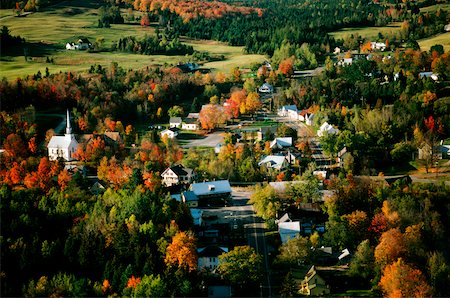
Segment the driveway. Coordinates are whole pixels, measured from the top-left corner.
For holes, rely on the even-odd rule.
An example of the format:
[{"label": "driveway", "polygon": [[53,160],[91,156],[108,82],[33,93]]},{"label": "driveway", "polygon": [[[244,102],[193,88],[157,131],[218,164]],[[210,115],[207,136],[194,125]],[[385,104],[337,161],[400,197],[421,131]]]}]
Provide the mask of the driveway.
[{"label": "driveway", "polygon": [[216,132],[209,134],[206,138],[194,140],[182,146],[183,148],[200,147],[214,147],[221,142],[222,144],[224,139],[223,132]]}]

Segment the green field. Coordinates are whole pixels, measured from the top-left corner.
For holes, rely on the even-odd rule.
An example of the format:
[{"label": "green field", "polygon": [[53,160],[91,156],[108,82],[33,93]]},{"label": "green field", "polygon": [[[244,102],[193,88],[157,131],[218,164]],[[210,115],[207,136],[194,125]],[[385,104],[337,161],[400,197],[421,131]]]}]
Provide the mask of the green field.
[{"label": "green field", "polygon": [[[87,37],[92,43],[99,39],[103,39],[103,46],[107,48],[115,41],[122,37],[129,36],[141,37],[154,34],[154,26],[144,28],[137,24],[112,24],[110,28],[97,28],[97,6],[89,1],[71,0],[48,8],[44,11],[30,14],[24,17],[16,17],[12,14],[12,10],[0,10],[0,26],[8,26],[12,35],[19,35],[25,38],[28,44],[30,60],[25,62],[23,50],[19,49],[10,53],[2,53],[0,61],[0,77],[11,79],[37,73],[39,70],[43,74],[47,66],[51,73],[62,71],[84,71],[94,64],[100,64],[107,67],[113,62],[118,62],[120,66],[126,69],[132,68],[137,69],[152,65],[176,64],[181,61],[190,60],[185,56],[145,55],[111,52],[89,53],[85,51],[65,51],[65,43],[75,41],[80,37]],[[184,42],[193,46],[196,51],[206,51],[213,55],[224,55],[225,60],[206,63],[204,67],[227,73],[234,67],[245,67],[257,62],[261,62],[266,59],[264,55],[247,55],[243,53],[243,47],[235,47],[212,41],[200,41],[183,38]],[[46,63],[47,57],[53,58],[53,63]],[[139,16],[139,12],[134,12],[135,16]]]},{"label": "green field", "polygon": [[397,33],[401,28],[401,22],[395,22],[387,26],[381,27],[370,27],[348,28],[344,28],[334,32],[329,33],[336,39],[343,39],[352,34],[359,34],[361,37],[369,39],[378,39],[378,33],[380,32],[384,35],[391,35]]},{"label": "green field", "polygon": [[448,3],[446,4],[438,4],[426,7],[420,9],[420,11],[424,13],[429,12],[434,12],[438,10],[439,8],[446,11],[448,13],[450,9],[450,4]]},{"label": "green field", "polygon": [[444,50],[447,51],[445,52],[450,51],[450,32],[446,32],[446,33],[439,34],[432,37],[419,40],[418,41],[421,50],[424,51],[428,51],[433,45],[440,44],[444,46]]}]

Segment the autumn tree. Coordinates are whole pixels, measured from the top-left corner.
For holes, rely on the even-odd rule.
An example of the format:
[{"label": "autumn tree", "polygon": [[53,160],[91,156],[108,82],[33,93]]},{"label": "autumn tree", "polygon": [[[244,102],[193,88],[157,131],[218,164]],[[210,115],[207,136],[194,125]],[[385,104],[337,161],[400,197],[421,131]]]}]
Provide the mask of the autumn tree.
[{"label": "autumn tree", "polygon": [[358,246],[353,258],[352,258],[349,269],[349,276],[359,276],[364,279],[368,279],[370,277],[374,274],[374,253],[373,249],[370,245],[369,240],[363,240]]},{"label": "autumn tree", "polygon": [[199,117],[199,119],[203,129],[212,130],[218,126],[225,123],[228,118],[224,112],[223,107],[222,107],[218,105],[209,104],[205,106],[204,106],[200,112]]},{"label": "autumn tree", "polygon": [[167,293],[167,286],[163,279],[162,279],[160,275],[144,275],[141,280],[139,284],[138,283],[134,289],[133,294],[134,298],[143,297],[164,297],[168,296]]},{"label": "autumn tree", "polygon": [[282,244],[280,248],[280,253],[277,257],[278,261],[286,264],[293,265],[295,264],[299,266],[309,261],[312,255],[311,247],[311,243],[307,237],[298,236],[288,240],[287,242]]},{"label": "autumn tree", "polygon": [[241,113],[246,114],[253,114],[259,110],[261,108],[262,104],[260,100],[259,94],[255,92],[250,92],[247,96],[245,100],[245,110],[243,111],[242,107],[241,109]]},{"label": "autumn tree", "polygon": [[293,60],[291,57],[280,62],[278,70],[284,75],[287,77],[289,77],[293,74],[294,70],[293,66],[294,66]]},{"label": "autumn tree", "polygon": [[245,113],[245,105],[246,97],[247,95],[245,90],[237,89],[233,91],[232,92],[230,98],[226,101],[226,105],[225,108],[227,115],[231,118],[238,118],[239,114],[241,113]]},{"label": "autumn tree", "polygon": [[164,261],[169,268],[175,268],[191,272],[197,269],[197,257],[195,241],[195,237],[190,233],[183,232],[179,232],[173,236],[171,244],[167,247],[166,254]]},{"label": "autumn tree", "polygon": [[218,272],[225,278],[235,285],[239,283],[248,284],[248,283],[257,281],[261,278],[262,266],[262,256],[257,254],[253,248],[249,246],[236,246],[234,249],[227,253],[225,253],[219,256],[219,264],[217,268]]},{"label": "autumn tree", "polygon": [[253,205],[257,214],[265,219],[276,219],[278,213],[281,209],[281,203],[275,192],[274,188],[269,185],[262,187],[257,185],[254,193],[250,197],[249,203]]},{"label": "autumn tree", "polygon": [[399,228],[394,228],[389,230],[385,232],[381,235],[379,244],[375,247],[375,259],[377,263],[383,266],[392,262],[396,260],[404,254],[406,250],[404,242],[403,235]]},{"label": "autumn tree", "polygon": [[425,277],[419,269],[415,269],[406,263],[400,258],[398,260],[384,268],[381,279],[379,283],[384,293],[389,297],[428,297],[431,293],[431,289],[427,282]]}]

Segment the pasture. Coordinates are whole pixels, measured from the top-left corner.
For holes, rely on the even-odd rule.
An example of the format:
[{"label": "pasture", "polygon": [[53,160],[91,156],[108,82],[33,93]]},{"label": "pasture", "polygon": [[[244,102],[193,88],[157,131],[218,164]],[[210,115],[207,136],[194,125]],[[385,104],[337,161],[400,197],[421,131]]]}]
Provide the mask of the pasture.
[{"label": "pasture", "polygon": [[429,50],[433,45],[440,44],[444,46],[444,50],[447,51],[445,52],[450,51],[450,32],[446,32],[446,33],[439,34],[431,37],[419,40],[418,41],[421,50],[424,51],[429,51]]},{"label": "pasture", "polygon": [[364,38],[372,40],[378,39],[378,33],[382,33],[384,36],[388,35],[392,35],[400,31],[401,27],[401,22],[396,22],[389,25],[381,27],[369,27],[349,28],[345,28],[329,33],[336,39],[344,39],[348,36],[357,34]]},{"label": "pasture", "polygon": [[[64,2],[45,9],[45,11],[29,14],[23,17],[17,17],[12,14],[12,10],[0,10],[0,26],[7,26],[12,35],[18,35],[26,39],[29,59],[25,61],[23,48],[3,53],[0,60],[0,76],[11,80],[16,78],[34,74],[38,72],[44,73],[47,66],[50,73],[70,71],[74,72],[85,71],[89,69],[92,64],[99,64],[108,67],[112,62],[116,62],[125,69],[137,69],[152,65],[174,65],[180,62],[187,62],[190,58],[185,56],[145,55],[115,52],[102,52],[92,53],[85,51],[67,51],[64,46],[68,42],[75,42],[81,37],[88,38],[91,43],[100,42],[103,47],[110,48],[112,43],[122,37],[133,36],[139,38],[154,34],[155,26],[143,27],[136,23],[112,24],[110,28],[98,28],[98,5],[90,1],[73,0]],[[243,47],[236,47],[213,41],[201,41],[182,38],[183,42],[193,46],[196,51],[206,51],[213,55],[224,55],[225,60],[207,63],[203,66],[214,71],[221,71],[227,73],[234,67],[246,67],[255,62],[263,62],[266,58],[262,55],[247,55],[243,53]],[[140,13],[134,10],[134,17],[140,17]],[[48,57],[53,60],[52,64],[46,62]],[[126,20],[126,12],[122,10],[122,14]]]}]

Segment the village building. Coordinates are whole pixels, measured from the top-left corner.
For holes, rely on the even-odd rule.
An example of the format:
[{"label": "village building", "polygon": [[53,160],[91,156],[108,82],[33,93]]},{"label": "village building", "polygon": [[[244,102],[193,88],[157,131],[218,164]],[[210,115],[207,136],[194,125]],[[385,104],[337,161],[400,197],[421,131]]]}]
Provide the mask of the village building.
[{"label": "village building", "polygon": [[301,283],[300,293],[309,296],[324,296],[330,294],[330,291],[329,286],[321,276],[320,277],[318,273],[316,270],[315,266],[312,266],[305,276],[303,281]]},{"label": "village building", "polygon": [[258,166],[263,166],[270,170],[282,171],[286,169],[288,166],[288,161],[287,161],[285,156],[281,155],[268,155],[263,158],[258,164]]},{"label": "village building", "polygon": [[261,93],[273,93],[274,91],[274,90],[273,86],[267,83],[264,83],[263,85],[259,87],[258,91]]},{"label": "village building", "polygon": [[171,127],[173,128],[166,129],[161,132],[161,137],[165,137],[165,136],[170,139],[173,139],[177,137],[179,133],[179,129],[175,127]]},{"label": "village building", "polygon": [[278,231],[280,235],[281,240],[283,244],[287,242],[290,239],[297,237],[300,233],[301,228],[300,221],[290,221],[290,218],[288,221],[278,222]]},{"label": "village building", "polygon": [[339,130],[335,128],[327,122],[324,122],[319,129],[317,133],[318,136],[320,137],[331,134],[335,134],[339,132]]},{"label": "village building", "polygon": [[285,148],[292,147],[293,142],[292,137],[281,137],[279,138],[275,138],[270,144],[270,148],[273,149],[278,149],[280,150]]},{"label": "village building", "polygon": [[197,248],[198,257],[198,269],[199,271],[204,270],[213,271],[218,267],[219,263],[219,256],[224,253],[228,253],[228,248],[226,247],[215,245],[212,245],[201,248]]},{"label": "village building", "polygon": [[75,136],[72,132],[72,128],[71,128],[69,111],[67,109],[66,127],[66,131],[64,136],[52,136],[47,146],[48,150],[48,154],[49,160],[53,161],[60,158],[66,161],[70,161],[74,160],[73,154],[74,154],[78,146],[78,143]]},{"label": "village building", "polygon": [[185,118],[182,122],[181,127],[183,130],[187,130],[194,131],[199,130],[199,126],[198,119],[192,118]]},{"label": "village building", "polygon": [[196,176],[194,170],[189,168],[186,168],[180,165],[173,165],[175,166],[168,167],[161,175],[163,184],[169,187],[176,184],[188,184],[193,182]]},{"label": "village building", "polygon": [[182,118],[180,117],[171,117],[169,121],[169,127],[172,128],[177,127],[175,128],[180,128],[182,124]]},{"label": "village building", "polygon": [[185,192],[181,194],[186,197],[186,201],[194,202],[196,197],[198,207],[199,206],[225,206],[229,204],[231,199],[231,192],[232,192],[230,184],[228,180],[218,180],[216,181],[211,181],[199,183],[193,183],[190,188],[190,192]]}]

